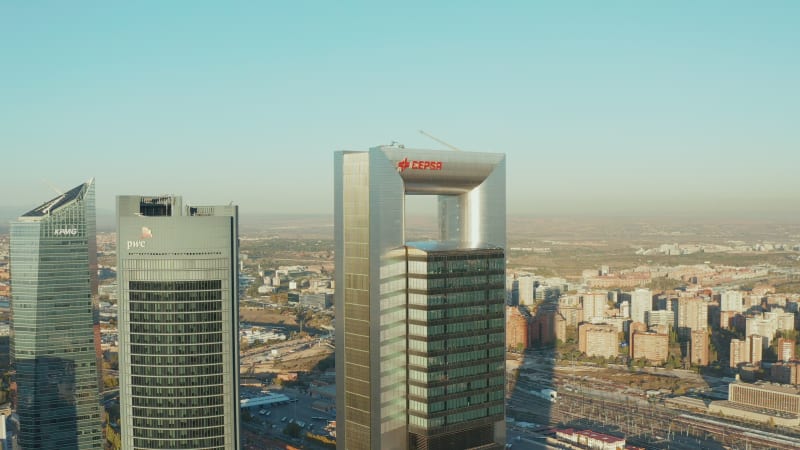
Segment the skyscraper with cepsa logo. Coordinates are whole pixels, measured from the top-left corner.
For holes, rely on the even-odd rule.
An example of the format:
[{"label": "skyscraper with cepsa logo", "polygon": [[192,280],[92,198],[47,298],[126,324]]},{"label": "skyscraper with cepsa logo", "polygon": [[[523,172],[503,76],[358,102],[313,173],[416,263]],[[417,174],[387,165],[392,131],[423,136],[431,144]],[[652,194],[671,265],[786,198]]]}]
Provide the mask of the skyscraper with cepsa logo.
[{"label": "skyscraper with cepsa logo", "polygon": [[[337,443],[338,449],[432,449],[501,448],[505,440],[504,401],[504,332],[506,216],[505,154],[417,150],[394,147],[377,147],[365,152],[335,152],[335,176]],[[439,238],[435,241],[407,242],[405,238],[405,195],[432,195],[438,197]]]},{"label": "skyscraper with cepsa logo", "polygon": [[184,206],[180,196],[119,196],[117,200],[121,418],[122,448],[133,450],[144,449],[205,449],[236,450],[240,448],[239,427],[238,254],[238,211],[236,206]]},{"label": "skyscraper with cepsa logo", "polygon": [[18,389],[16,407],[20,422],[19,443],[22,449],[91,450],[102,448],[101,423],[97,365],[93,332],[92,293],[96,291],[96,245],[94,180],[90,180],[24,214],[11,224],[10,243],[10,260],[12,296],[12,354],[15,364]]}]

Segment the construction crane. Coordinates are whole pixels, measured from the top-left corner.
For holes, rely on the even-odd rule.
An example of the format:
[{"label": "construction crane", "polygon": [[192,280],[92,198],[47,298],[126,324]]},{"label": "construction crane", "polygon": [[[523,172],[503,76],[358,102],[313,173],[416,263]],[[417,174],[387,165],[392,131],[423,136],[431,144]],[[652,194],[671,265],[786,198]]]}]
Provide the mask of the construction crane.
[{"label": "construction crane", "polygon": [[434,140],[439,143],[455,151],[461,151],[460,149],[426,132],[422,130],[419,130],[419,133],[429,138]]}]

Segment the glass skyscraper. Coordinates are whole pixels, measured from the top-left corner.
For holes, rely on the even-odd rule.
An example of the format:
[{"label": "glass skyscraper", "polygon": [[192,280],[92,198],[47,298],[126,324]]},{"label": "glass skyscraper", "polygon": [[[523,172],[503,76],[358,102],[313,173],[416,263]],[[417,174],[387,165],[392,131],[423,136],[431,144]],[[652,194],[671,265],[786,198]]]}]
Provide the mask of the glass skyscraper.
[{"label": "glass skyscraper", "polygon": [[96,356],[93,329],[92,290],[96,274],[96,248],[94,184],[91,180],[27,212],[11,224],[12,346],[12,356],[16,367],[17,395],[17,411],[20,422],[19,444],[23,450],[44,449],[62,450],[77,449],[95,450],[102,447],[101,422]]},{"label": "glass skyscraper", "polygon": [[236,205],[184,207],[180,196],[149,197],[120,195],[117,199],[120,362],[120,384],[122,432],[122,449],[131,450],[179,449],[239,450],[239,393],[238,286],[238,213]]},{"label": "glass skyscraper", "polygon": [[[337,448],[350,450],[499,449],[505,444],[504,399],[504,294],[505,204],[505,156],[501,154],[414,150],[396,147],[375,147],[366,152],[337,152],[335,156],[335,184],[336,296]],[[439,240],[423,243],[405,242],[405,195],[435,195],[438,200]]]}]

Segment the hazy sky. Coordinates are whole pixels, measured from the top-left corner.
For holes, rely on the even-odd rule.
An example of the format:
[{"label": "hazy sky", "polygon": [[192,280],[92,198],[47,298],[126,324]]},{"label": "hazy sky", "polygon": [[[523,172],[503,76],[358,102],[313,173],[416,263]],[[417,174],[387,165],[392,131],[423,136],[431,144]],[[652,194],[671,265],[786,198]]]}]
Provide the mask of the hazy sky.
[{"label": "hazy sky", "polygon": [[112,211],[116,194],[176,193],[196,204],[236,201],[244,213],[332,213],[333,150],[362,149],[396,140],[410,147],[443,148],[416,131],[421,128],[463,149],[507,153],[509,214],[671,214],[683,208],[710,213],[797,213],[800,196],[800,1],[742,2],[728,0],[651,2],[407,2],[249,2],[2,2],[0,10],[0,207],[30,208],[54,195],[47,183],[66,189],[96,176],[99,209]]}]

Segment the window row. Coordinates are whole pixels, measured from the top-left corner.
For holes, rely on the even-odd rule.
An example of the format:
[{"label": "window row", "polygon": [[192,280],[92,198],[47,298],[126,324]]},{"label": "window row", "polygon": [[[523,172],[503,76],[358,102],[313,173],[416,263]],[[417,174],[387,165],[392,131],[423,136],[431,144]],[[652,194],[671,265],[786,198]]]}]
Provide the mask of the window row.
[{"label": "window row", "polygon": [[130,323],[130,333],[161,334],[174,334],[197,333],[210,333],[222,331],[222,322],[208,322],[206,323],[178,324],[161,324],[139,323]]},{"label": "window row", "polygon": [[164,440],[153,439],[137,437],[135,430],[134,433],[134,449],[164,450],[181,450],[189,448],[201,448],[205,450],[224,450],[225,440],[224,436],[202,439],[191,439],[176,441],[174,437],[167,438],[163,438]]},{"label": "window row", "polygon": [[131,365],[137,365],[160,366],[183,366],[202,365],[222,363],[223,355],[221,354],[192,355],[174,356],[146,356],[133,354],[131,357]]},{"label": "window row", "polygon": [[212,427],[224,426],[224,416],[215,416],[217,417],[193,418],[188,419],[156,418],[133,417],[133,427],[164,429],[174,430],[181,429],[192,429]]},{"label": "window row", "polygon": [[130,337],[131,344],[160,345],[182,345],[197,344],[218,343],[222,341],[222,333],[208,333],[206,334],[178,334],[172,335],[150,334],[132,334]]},{"label": "window row", "polygon": [[223,383],[223,379],[222,375],[209,375],[197,377],[143,377],[139,376],[131,377],[131,386],[166,387],[206,386],[211,385],[218,385]]},{"label": "window row", "polygon": [[146,270],[150,269],[163,270],[188,269],[224,269],[230,267],[230,263],[228,259],[223,258],[211,259],[163,259],[159,260],[145,259],[138,259],[130,258],[125,261],[125,269],[142,269]]},{"label": "window row", "polygon": [[192,355],[213,354],[222,352],[222,345],[218,343],[216,344],[194,345],[131,345],[131,354],[136,355],[174,356],[177,355]]},{"label": "window row", "polygon": [[222,313],[218,311],[213,311],[209,312],[183,313],[139,313],[131,312],[129,320],[131,324],[138,323],[173,324],[183,324],[193,322],[213,322],[222,320]]},{"label": "window row", "polygon": [[[171,408],[185,408],[208,407],[221,407],[224,402],[224,396],[219,395],[217,396],[204,396],[188,398],[187,397],[179,398],[161,398],[133,396],[131,400],[133,407],[156,408],[161,408],[170,411],[175,411]],[[176,411],[176,418],[181,417]]]},{"label": "window row", "polygon": [[409,293],[408,300],[409,304],[429,306],[446,305],[455,305],[469,303],[487,302],[491,305],[497,304],[503,306],[505,299],[505,293],[504,289],[481,289],[463,292],[456,292],[444,294],[431,294]]},{"label": "window row", "polygon": [[[457,308],[435,309],[429,310],[409,309],[409,319],[420,321],[430,321],[448,318],[454,318],[461,317],[486,315],[494,313],[497,314],[503,312],[504,308],[504,304],[496,303],[497,304],[467,306]],[[410,294],[413,295],[420,295],[418,294]]]},{"label": "window row", "polygon": [[209,290],[207,291],[170,292],[143,292],[133,291],[129,292],[129,299],[133,302],[141,301],[154,302],[174,302],[179,301],[184,302],[194,302],[216,300],[222,300],[222,290]]},{"label": "window row", "polygon": [[133,396],[146,397],[163,397],[167,398],[184,397],[200,398],[210,396],[218,396],[224,394],[224,387],[221,385],[212,386],[190,387],[158,388],[149,386],[145,387],[133,385],[131,391]]},{"label": "window row", "polygon": [[187,291],[210,290],[220,290],[222,286],[222,280],[201,280],[197,281],[129,281],[129,289],[133,291]]}]

